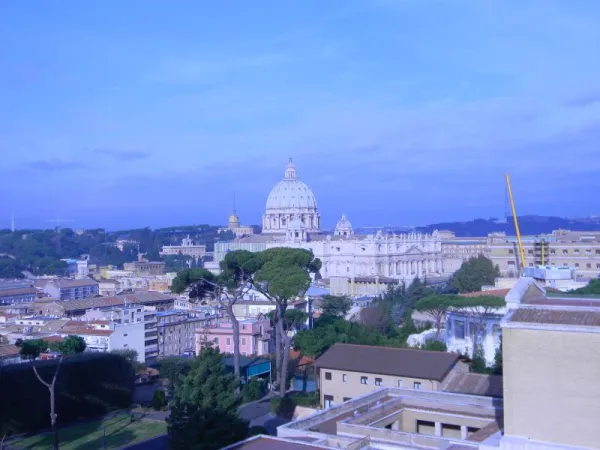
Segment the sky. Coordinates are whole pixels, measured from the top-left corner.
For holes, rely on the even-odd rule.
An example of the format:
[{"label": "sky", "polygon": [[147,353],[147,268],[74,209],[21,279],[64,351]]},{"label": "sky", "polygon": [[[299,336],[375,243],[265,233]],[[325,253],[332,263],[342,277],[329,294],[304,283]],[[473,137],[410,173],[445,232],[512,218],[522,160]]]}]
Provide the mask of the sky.
[{"label": "sky", "polygon": [[50,220],[59,217],[74,228],[103,227],[110,229],[227,222],[235,191],[237,211],[243,224],[258,224],[270,189],[281,179],[289,157],[293,157],[300,178],[314,190],[324,225],[332,228],[343,212],[356,226],[415,225],[480,217],[502,217],[505,212],[504,172],[510,173],[518,213],[566,216],[600,215],[600,17],[598,0],[288,0],[218,1],[78,0],[44,1],[2,0],[0,10],[0,228],[7,227],[14,212],[17,227],[52,227]]}]

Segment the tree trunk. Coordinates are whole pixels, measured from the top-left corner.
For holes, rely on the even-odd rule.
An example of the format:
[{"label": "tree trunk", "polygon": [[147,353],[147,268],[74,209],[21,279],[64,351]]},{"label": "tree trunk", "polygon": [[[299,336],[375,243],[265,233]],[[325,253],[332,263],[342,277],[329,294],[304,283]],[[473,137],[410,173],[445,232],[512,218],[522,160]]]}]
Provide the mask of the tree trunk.
[{"label": "tree trunk", "polygon": [[274,316],[275,344],[276,371],[275,372],[275,381],[276,383],[280,381],[281,365],[281,340],[280,335],[278,330],[278,326],[279,322],[278,315],[279,313],[277,308]]},{"label": "tree trunk", "polygon": [[54,383],[49,387],[50,393],[50,403],[51,413],[50,411],[51,424],[53,435],[53,450],[59,450],[59,445],[57,425],[57,415],[55,412],[55,400]]},{"label": "tree trunk", "polygon": [[287,388],[287,371],[288,367],[289,355],[291,344],[291,338],[289,338],[285,332],[283,324],[283,320],[278,321],[278,334],[280,334],[281,343],[283,348],[283,352],[281,364],[280,387],[280,396],[284,398]]},{"label": "tree trunk", "polygon": [[231,303],[227,305],[226,310],[230,318],[232,324],[233,338],[233,345],[234,349],[233,356],[234,369],[234,373],[239,379],[240,375],[240,352],[239,343],[240,339],[239,328],[239,322],[235,316],[233,310],[233,306]]}]

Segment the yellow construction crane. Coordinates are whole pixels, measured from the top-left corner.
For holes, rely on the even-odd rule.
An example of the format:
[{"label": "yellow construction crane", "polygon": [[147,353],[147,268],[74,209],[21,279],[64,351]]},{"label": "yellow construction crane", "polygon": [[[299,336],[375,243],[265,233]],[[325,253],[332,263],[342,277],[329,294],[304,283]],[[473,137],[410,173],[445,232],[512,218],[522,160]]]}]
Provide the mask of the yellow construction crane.
[{"label": "yellow construction crane", "polygon": [[522,243],[520,231],[513,197],[511,187],[509,175],[507,172],[505,175],[506,184],[513,216],[517,239],[518,245],[518,250],[520,259],[521,271],[526,267],[525,254]]}]

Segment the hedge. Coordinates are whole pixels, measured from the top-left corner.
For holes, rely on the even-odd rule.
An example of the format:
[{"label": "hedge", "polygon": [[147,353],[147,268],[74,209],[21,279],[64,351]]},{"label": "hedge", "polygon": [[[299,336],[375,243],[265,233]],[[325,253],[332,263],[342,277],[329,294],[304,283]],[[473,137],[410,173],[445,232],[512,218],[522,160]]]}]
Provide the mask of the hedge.
[{"label": "hedge", "polygon": [[[112,410],[126,408],[130,406],[134,382],[134,373],[131,364],[121,356],[107,353],[85,353],[65,358],[62,363],[55,387],[57,422],[60,427],[77,419],[98,417]],[[49,412],[49,390],[36,378],[30,363],[8,365],[0,367],[0,435],[37,431],[50,427]],[[34,362],[42,379],[51,382],[59,360]]]}]

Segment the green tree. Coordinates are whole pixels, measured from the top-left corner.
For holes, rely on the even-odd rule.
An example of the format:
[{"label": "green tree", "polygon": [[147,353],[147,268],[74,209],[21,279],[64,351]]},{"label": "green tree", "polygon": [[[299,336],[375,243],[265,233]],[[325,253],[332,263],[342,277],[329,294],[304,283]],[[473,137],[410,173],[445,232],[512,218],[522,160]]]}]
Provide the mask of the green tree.
[{"label": "green tree", "polygon": [[168,381],[168,387],[170,392],[173,392],[176,387],[181,381],[184,376],[191,370],[191,361],[182,357],[176,356],[159,359],[158,364],[158,368],[161,378],[166,378]]},{"label": "green tree", "polygon": [[237,417],[237,408],[240,404],[241,398],[236,392],[239,382],[235,375],[226,372],[224,358],[218,349],[209,346],[202,349],[197,358],[192,362],[190,371],[176,387],[169,418],[167,420],[172,449],[176,450],[191,449],[218,449],[245,438],[248,430],[248,424]]},{"label": "green tree", "polygon": [[48,349],[48,343],[41,339],[30,339],[22,341],[20,348],[20,355],[22,359],[34,360],[38,358],[41,353]]},{"label": "green tree", "polygon": [[586,286],[579,288],[569,292],[569,293],[583,295],[600,295],[600,278],[596,278],[591,280]]},{"label": "green tree", "polygon": [[152,408],[158,411],[163,409],[166,405],[166,398],[165,393],[163,390],[159,389],[154,391],[152,401]]},{"label": "green tree", "polygon": [[175,403],[171,408],[170,415],[167,419],[171,450],[217,450],[245,439],[248,435],[248,424],[239,418],[235,413],[221,410],[215,410],[188,403]]},{"label": "green tree", "polygon": [[494,266],[493,261],[482,255],[471,258],[463,263],[453,277],[453,285],[460,293],[469,292],[481,291],[483,285],[494,285],[496,277],[499,277],[499,270],[498,266]]},{"label": "green tree", "polygon": [[436,330],[435,340],[437,341],[439,338],[442,322],[448,311],[457,305],[457,297],[452,295],[430,295],[417,301],[415,305],[415,309],[420,312],[429,314],[433,317]]},{"label": "green tree", "polygon": [[225,311],[232,325],[233,337],[233,346],[234,374],[239,378],[240,372],[239,327],[239,322],[233,311],[234,306],[252,287],[251,281],[253,276],[260,264],[255,253],[244,250],[237,250],[227,254],[220,264],[221,273],[217,276],[203,268],[187,269],[178,274],[172,285],[174,292],[183,292],[188,286],[190,299],[201,303],[208,298],[217,301]]},{"label": "green tree", "polygon": [[444,342],[436,341],[430,341],[420,347],[422,348],[421,349],[429,351],[434,351],[447,352],[447,347],[445,343]]},{"label": "green tree", "polygon": [[474,343],[474,348],[472,361],[471,366],[471,371],[477,373],[488,373],[488,369],[486,363],[482,346],[478,343]]},{"label": "green tree", "polygon": [[323,297],[322,306],[322,313],[328,315],[340,317],[344,317],[350,310],[352,306],[352,300],[346,296],[339,296],[327,295]]},{"label": "green tree", "polygon": [[84,352],[86,348],[86,344],[84,339],[80,336],[74,335],[68,335],[63,341],[51,344],[50,348],[61,353],[64,356],[71,355]]},{"label": "green tree", "polygon": [[291,344],[291,339],[285,331],[284,322],[289,301],[306,292],[310,285],[310,273],[317,273],[321,267],[321,263],[309,250],[279,247],[266,250],[256,254],[256,262],[253,268],[257,270],[252,281],[255,288],[276,304],[274,320],[276,339],[276,354],[277,376],[280,388],[280,396],[285,396],[289,355]]}]

